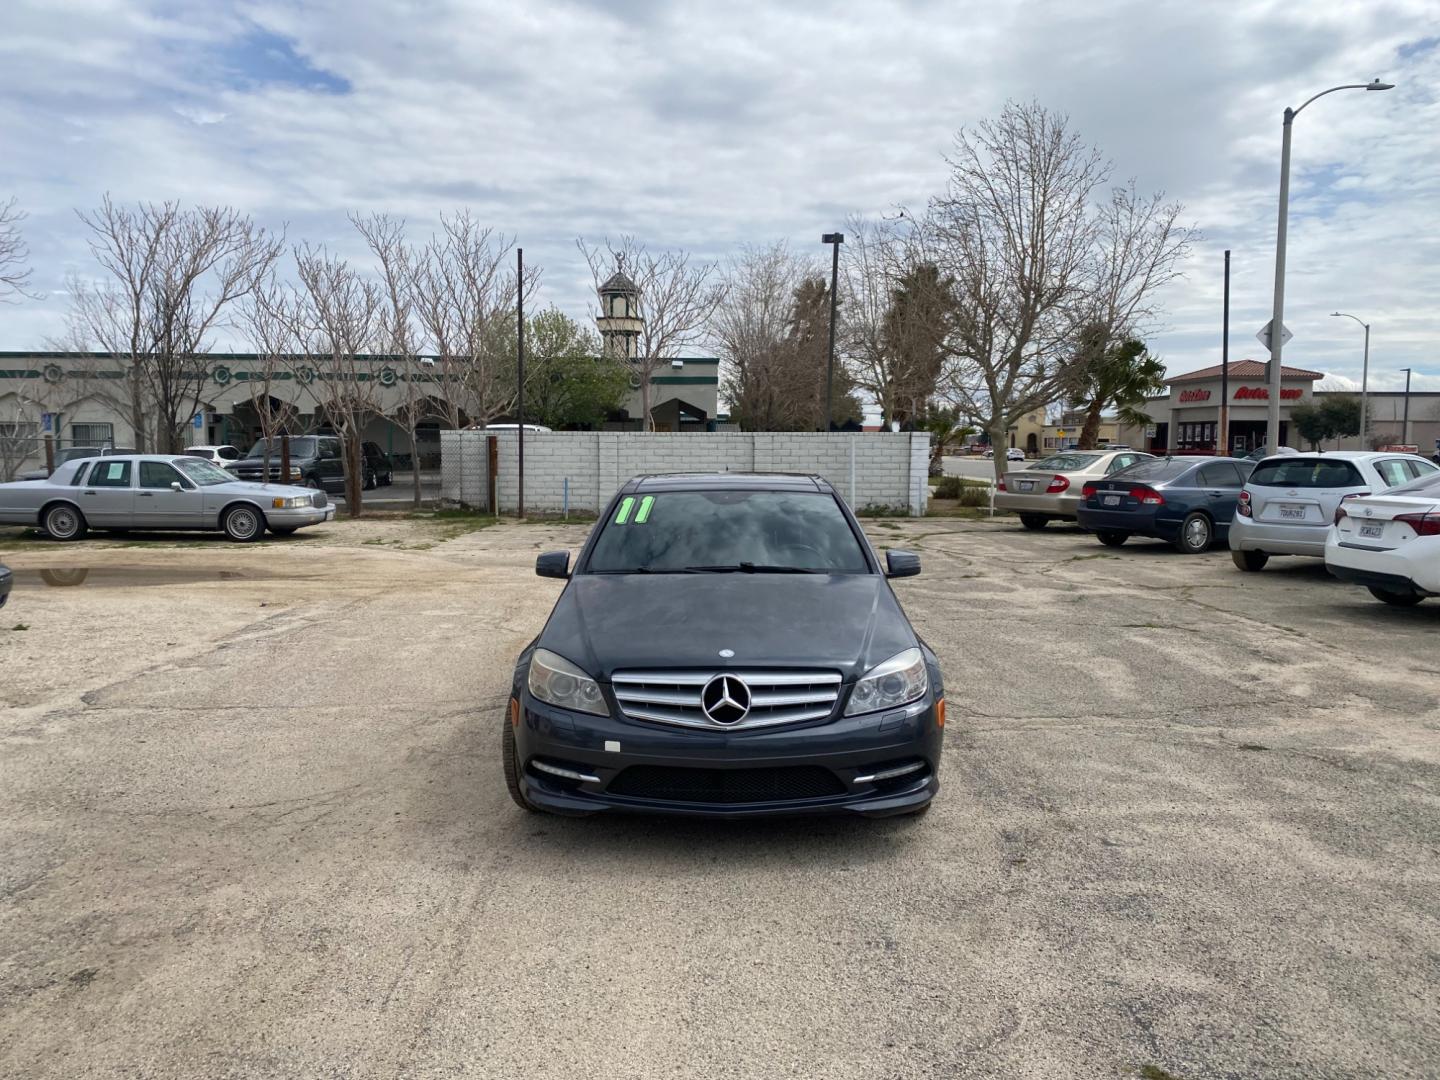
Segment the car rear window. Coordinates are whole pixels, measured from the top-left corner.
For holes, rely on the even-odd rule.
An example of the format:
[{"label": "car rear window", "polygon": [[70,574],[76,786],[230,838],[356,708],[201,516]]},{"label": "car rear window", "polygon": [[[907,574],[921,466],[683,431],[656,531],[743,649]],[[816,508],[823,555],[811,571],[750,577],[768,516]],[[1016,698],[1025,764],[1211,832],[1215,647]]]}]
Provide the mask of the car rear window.
[{"label": "car rear window", "polygon": [[622,499],[604,525],[589,559],[587,572],[659,572],[722,567],[782,567],[833,573],[867,573],[870,569],[860,543],[833,496],[827,493],[745,490],[646,492]]},{"label": "car rear window", "polygon": [[1100,459],[1101,455],[1095,454],[1057,454],[1041,460],[1030,466],[1030,469],[1056,471],[1075,471],[1085,469]]},{"label": "car rear window", "polygon": [[1150,483],[1169,480],[1179,476],[1195,466],[1195,461],[1182,458],[1157,458],[1144,460],[1110,475],[1110,479],[1136,480]]},{"label": "car rear window", "polygon": [[1352,462],[1335,459],[1298,457],[1265,460],[1255,467],[1248,480],[1249,485],[1256,486],[1326,489],[1366,486],[1363,478]]}]

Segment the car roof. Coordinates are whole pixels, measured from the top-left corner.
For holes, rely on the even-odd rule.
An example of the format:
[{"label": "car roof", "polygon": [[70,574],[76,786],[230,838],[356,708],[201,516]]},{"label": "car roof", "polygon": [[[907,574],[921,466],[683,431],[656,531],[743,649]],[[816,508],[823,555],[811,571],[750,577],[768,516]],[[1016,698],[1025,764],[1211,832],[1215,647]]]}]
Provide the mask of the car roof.
[{"label": "car roof", "polygon": [[694,473],[650,474],[634,477],[621,488],[624,492],[691,490],[712,490],[716,489],[829,492],[833,491],[831,485],[821,477],[807,474],[726,472],[728,473]]}]

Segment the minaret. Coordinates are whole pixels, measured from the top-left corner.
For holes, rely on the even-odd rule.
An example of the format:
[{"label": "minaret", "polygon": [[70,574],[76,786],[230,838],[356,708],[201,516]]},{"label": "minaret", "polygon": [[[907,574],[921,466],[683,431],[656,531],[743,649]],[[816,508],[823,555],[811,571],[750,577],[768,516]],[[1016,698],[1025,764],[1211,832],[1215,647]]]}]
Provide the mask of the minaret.
[{"label": "minaret", "polygon": [[600,314],[596,321],[608,355],[633,360],[639,355],[639,339],[644,323],[639,311],[640,289],[624,272],[624,254],[617,256],[617,271],[599,287]]}]

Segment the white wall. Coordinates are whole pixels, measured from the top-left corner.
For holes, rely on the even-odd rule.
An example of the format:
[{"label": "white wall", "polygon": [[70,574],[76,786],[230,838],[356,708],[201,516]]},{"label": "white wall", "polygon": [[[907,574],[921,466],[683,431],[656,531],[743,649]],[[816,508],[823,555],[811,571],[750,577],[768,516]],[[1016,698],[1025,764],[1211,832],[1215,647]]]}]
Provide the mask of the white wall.
[{"label": "white wall", "polygon": [[[719,432],[696,433],[560,432],[527,434],[524,441],[526,512],[558,512],[564,507],[567,480],[569,510],[598,513],[623,482],[640,474],[688,472],[781,472],[819,474],[828,480],[853,508],[884,507],[917,516],[923,514],[927,495],[929,433],[829,433]],[[442,432],[442,500],[480,507],[486,504],[486,432]],[[515,512],[518,504],[518,439],[513,431],[498,435],[497,497],[501,512]]]}]

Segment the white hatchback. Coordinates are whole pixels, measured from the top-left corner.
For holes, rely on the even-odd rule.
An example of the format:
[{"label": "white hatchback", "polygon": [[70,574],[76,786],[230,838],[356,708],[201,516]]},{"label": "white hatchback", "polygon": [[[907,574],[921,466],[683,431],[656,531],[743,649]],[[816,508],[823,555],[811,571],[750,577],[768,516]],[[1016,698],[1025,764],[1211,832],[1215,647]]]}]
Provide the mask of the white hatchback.
[{"label": "white hatchback", "polygon": [[1385,493],[1346,501],[1337,511],[1325,547],[1325,563],[1331,574],[1342,580],[1367,586],[1375,598],[1396,606],[1412,606],[1429,596],[1440,595],[1440,473],[1435,473]]}]

